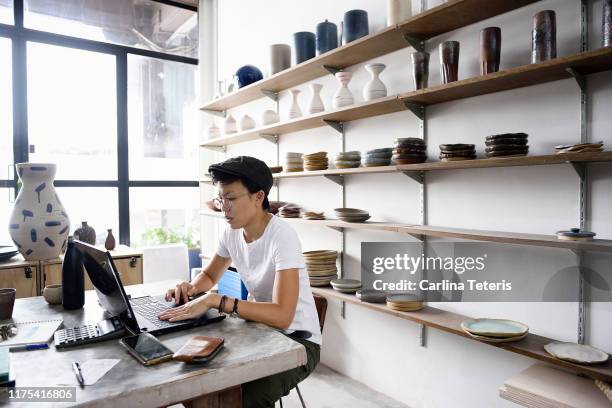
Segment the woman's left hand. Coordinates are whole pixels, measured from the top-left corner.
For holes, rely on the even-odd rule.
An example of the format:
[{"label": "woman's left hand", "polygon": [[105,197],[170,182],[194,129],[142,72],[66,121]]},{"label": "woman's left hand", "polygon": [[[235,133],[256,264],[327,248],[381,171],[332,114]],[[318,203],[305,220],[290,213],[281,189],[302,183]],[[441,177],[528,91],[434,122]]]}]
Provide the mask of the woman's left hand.
[{"label": "woman's left hand", "polygon": [[180,306],[172,308],[158,315],[159,320],[167,320],[170,322],[175,322],[184,320],[197,318],[205,314],[210,308],[214,307],[213,305],[216,294],[209,293]]}]

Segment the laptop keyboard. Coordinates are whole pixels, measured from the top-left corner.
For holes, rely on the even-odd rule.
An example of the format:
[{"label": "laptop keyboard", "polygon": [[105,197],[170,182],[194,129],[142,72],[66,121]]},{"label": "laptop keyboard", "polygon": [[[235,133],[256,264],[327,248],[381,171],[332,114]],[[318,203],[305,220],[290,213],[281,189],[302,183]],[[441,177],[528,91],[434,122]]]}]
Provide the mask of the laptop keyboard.
[{"label": "laptop keyboard", "polygon": [[144,297],[142,298],[132,298],[130,302],[135,313],[144,317],[159,328],[164,328],[173,326],[177,324],[184,323],[184,321],[178,322],[171,322],[159,319],[158,315],[165,311],[173,308],[173,302],[166,302],[163,300],[157,301],[156,298],[150,297]]}]

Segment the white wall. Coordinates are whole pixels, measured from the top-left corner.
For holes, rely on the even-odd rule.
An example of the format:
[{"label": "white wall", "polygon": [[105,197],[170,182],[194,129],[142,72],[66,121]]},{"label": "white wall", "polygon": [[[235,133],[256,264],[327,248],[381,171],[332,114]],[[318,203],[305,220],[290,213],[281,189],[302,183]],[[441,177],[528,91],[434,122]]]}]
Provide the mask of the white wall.
[{"label": "white wall", "polygon": [[[531,359],[431,329],[427,331],[427,347],[418,347],[418,327],[406,321],[346,304],[346,319],[340,318],[339,303],[331,300],[327,314],[322,361],[333,368],[413,407],[514,407],[498,397],[498,388],[507,378],[533,363]],[[429,198],[427,211],[431,225],[550,234],[578,224],[578,179],[569,165],[431,172],[427,174]],[[428,156],[435,161],[438,143],[475,143],[482,155],[484,136],[495,133],[525,131],[529,134],[530,154],[548,154],[554,145],[579,141],[579,88],[571,79],[437,105],[428,109]],[[379,0],[298,1],[294,0],[222,0],[218,12],[218,78],[229,78],[240,65],[253,64],[267,71],[268,45],[280,42],[291,43],[293,31],[314,30],[317,23],[326,19],[338,23],[346,10],[358,8],[368,10],[372,32],[384,27],[386,2]],[[450,39],[461,41],[460,79],[478,75],[478,35],[482,27],[498,26],[502,27],[502,69],[530,63],[531,16],[537,11],[551,8],[557,11],[559,57],[579,51],[580,13],[578,0],[547,0],[439,37],[430,42],[430,85],[439,84],[437,43]],[[383,174],[347,178],[347,206],[367,209],[379,221],[418,222],[418,186],[406,176]],[[532,332],[569,341],[576,339],[577,304],[536,303],[454,304],[435,305],[448,310],[477,317],[502,316],[527,322]],[[390,146],[396,137],[418,136],[418,123],[408,111],[347,123],[346,150],[362,150]],[[301,204],[304,208],[325,210],[331,217],[332,209],[341,205],[342,196],[338,186],[322,178],[282,180],[279,198]],[[611,239],[612,166],[596,164],[591,166],[591,227],[602,238]],[[516,268],[529,268],[535,274],[547,274],[556,268],[575,264],[575,258],[569,251],[502,245],[497,250],[515,261],[508,265],[508,275]],[[592,107],[589,126],[592,140],[603,140],[610,147],[611,72],[589,76],[589,95]],[[281,162],[286,151],[311,152],[325,150],[331,156],[341,149],[341,138],[330,128],[325,127],[283,136],[280,143]],[[415,89],[410,74],[410,48],[375,59],[388,67],[381,76],[391,94]],[[347,231],[346,276],[358,278],[361,241],[411,241],[406,235],[377,232]],[[611,304],[592,304],[587,342],[612,352]],[[338,233],[330,229],[304,226],[297,228],[304,250],[341,247]],[[248,154],[276,164],[276,148],[264,140],[231,146],[228,155]],[[231,110],[236,119],[246,112],[257,120],[264,109],[275,109],[274,101],[262,99]],[[361,64],[348,69],[355,74],[350,86],[358,102],[362,99],[361,90],[369,76]],[[600,44],[601,1],[594,1],[592,48]],[[330,75],[313,81],[324,84],[322,95],[328,109],[337,84]],[[286,119],[290,102],[287,92],[281,93],[280,114]],[[305,83],[299,102],[305,112],[310,91]],[[610,269],[610,256],[597,258],[600,267]],[[209,243],[216,237],[210,229]],[[440,3],[429,0],[429,8]]]}]

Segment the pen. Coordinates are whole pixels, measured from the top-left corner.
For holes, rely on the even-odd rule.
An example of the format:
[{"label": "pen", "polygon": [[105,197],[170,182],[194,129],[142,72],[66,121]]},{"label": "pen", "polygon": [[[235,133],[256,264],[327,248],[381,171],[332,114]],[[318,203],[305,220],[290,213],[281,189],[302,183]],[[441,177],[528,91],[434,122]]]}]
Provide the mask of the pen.
[{"label": "pen", "polygon": [[44,343],[40,344],[33,344],[25,345],[10,347],[9,350],[10,352],[25,351],[48,349],[49,347],[47,343]]},{"label": "pen", "polygon": [[73,362],[72,364],[73,370],[80,385],[83,386],[84,386],[84,378],[83,378],[80,366],[78,362]]}]

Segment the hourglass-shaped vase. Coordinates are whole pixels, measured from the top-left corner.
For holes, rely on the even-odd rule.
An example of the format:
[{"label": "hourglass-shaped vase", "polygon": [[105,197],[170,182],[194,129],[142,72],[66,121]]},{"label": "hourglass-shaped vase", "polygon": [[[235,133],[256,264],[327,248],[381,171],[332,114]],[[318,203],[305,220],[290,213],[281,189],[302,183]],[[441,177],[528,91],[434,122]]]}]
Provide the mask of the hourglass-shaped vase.
[{"label": "hourglass-shaped vase", "polygon": [[351,105],[355,102],[352,94],[348,87],[348,85],[352,77],[352,73],[342,71],[335,74],[336,77],[340,84],[340,88],[335,92],[333,99],[333,104],[334,108],[338,108]]},{"label": "hourglass-shaped vase", "polygon": [[374,63],[370,64],[367,64],[365,68],[371,74],[372,78],[366,85],[363,91],[364,100],[368,101],[387,96],[387,89],[384,83],[380,79],[380,75],[382,71],[386,68],[386,65],[379,63]]},{"label": "hourglass-shaped vase", "polygon": [[320,96],[320,92],[323,86],[322,84],[314,83],[309,85],[312,92],[312,96],[309,105],[309,113],[312,114],[323,112],[325,109],[323,102]]},{"label": "hourglass-shaped vase", "polygon": [[292,119],[297,118],[302,116],[302,112],[299,106],[298,101],[298,96],[301,91],[298,89],[291,89],[290,92],[292,95],[292,104],[289,113],[289,118]]}]

